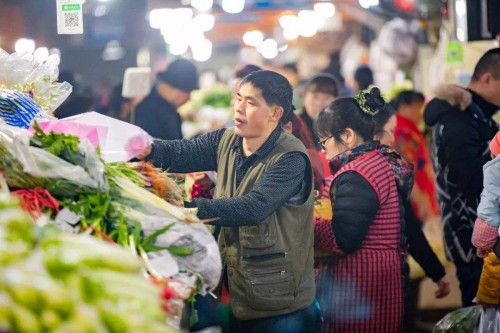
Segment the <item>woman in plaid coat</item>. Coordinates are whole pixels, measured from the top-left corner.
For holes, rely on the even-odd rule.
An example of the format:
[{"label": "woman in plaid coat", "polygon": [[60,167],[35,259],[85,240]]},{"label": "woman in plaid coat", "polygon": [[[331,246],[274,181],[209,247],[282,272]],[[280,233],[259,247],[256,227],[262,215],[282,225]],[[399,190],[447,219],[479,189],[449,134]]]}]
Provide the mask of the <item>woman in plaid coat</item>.
[{"label": "woman in plaid coat", "polygon": [[335,101],[319,115],[317,125],[321,144],[326,152],[334,179],[330,191],[333,208],[333,220],[315,220],[315,247],[333,254],[316,260],[317,294],[324,316],[324,332],[358,333],[362,332],[379,333],[400,333],[403,315],[403,282],[402,265],[406,258],[406,248],[403,233],[404,224],[401,201],[408,198],[413,182],[413,172],[411,166],[394,151],[372,140],[374,132],[373,117],[385,104],[377,88],[373,88],[369,93],[361,93],[355,98],[342,98]]}]

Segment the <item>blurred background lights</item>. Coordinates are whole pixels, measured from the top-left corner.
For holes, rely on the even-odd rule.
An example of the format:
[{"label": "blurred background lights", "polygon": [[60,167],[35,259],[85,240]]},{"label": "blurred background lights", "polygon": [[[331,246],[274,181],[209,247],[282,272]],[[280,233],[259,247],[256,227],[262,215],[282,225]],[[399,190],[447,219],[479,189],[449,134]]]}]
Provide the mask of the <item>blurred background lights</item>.
[{"label": "blurred background lights", "polygon": [[206,32],[212,30],[214,26],[215,22],[215,18],[213,15],[209,14],[198,14],[193,18],[192,22],[196,27],[198,29],[204,32]]},{"label": "blurred background lights", "polygon": [[196,41],[196,43],[192,45],[191,44],[193,58],[195,61],[202,62],[206,61],[211,57],[212,53],[212,43],[207,39],[203,39]]},{"label": "blurred background lights", "polygon": [[298,13],[298,20],[299,34],[304,37],[311,37],[315,35],[317,31],[319,26],[323,24],[323,18],[318,15],[315,11],[309,10],[303,10]]},{"label": "blurred background lights", "polygon": [[196,9],[200,11],[206,11],[212,8],[213,4],[213,0],[191,0],[191,5]]},{"label": "blurred background lights", "polygon": [[336,9],[334,4],[329,2],[319,2],[314,5],[314,12],[318,15],[324,18],[330,18],[334,16],[336,12]]},{"label": "blurred background lights", "polygon": [[378,6],[379,4],[379,0],[358,0],[360,6],[366,9],[367,9],[374,6]]},{"label": "blurred background lights", "polygon": [[165,22],[169,17],[171,15],[172,9],[166,8],[163,8],[159,9],[154,9],[150,11],[149,18],[150,26],[155,29],[160,29]]},{"label": "blurred background lights", "polygon": [[263,42],[264,36],[262,32],[257,30],[252,30],[244,33],[243,38],[243,42],[247,45],[256,47],[260,45]]},{"label": "blurred background lights", "polygon": [[260,46],[259,45],[258,50],[264,58],[268,59],[272,59],[276,57],[278,54],[278,47],[277,42],[273,39],[269,38],[265,40],[264,40]]},{"label": "blurred background lights", "polygon": [[235,13],[240,13],[244,8],[245,1],[243,0],[222,0],[222,8],[225,12],[230,13],[237,14]]}]

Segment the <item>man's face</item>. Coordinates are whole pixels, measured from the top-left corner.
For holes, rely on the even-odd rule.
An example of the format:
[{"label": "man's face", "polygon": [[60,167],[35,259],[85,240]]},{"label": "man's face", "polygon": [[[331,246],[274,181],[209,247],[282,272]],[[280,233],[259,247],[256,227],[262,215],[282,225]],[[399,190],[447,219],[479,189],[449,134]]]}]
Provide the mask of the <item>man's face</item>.
[{"label": "man's face", "polygon": [[269,106],[263,97],[260,89],[256,88],[250,83],[244,83],[239,89],[234,106],[235,116],[234,114],[235,124],[235,133],[244,138],[256,138],[267,135],[275,128],[279,120],[280,115],[276,115],[280,107],[273,105]]},{"label": "man's face", "polygon": [[483,96],[486,100],[495,105],[499,107],[500,107],[500,76],[499,78],[495,78],[491,76],[488,82],[487,88],[488,92],[487,91],[488,96]]},{"label": "man's face", "polygon": [[332,95],[327,93],[316,91],[307,91],[304,97],[304,105],[307,113],[312,119],[316,119],[319,113],[335,100],[335,97]]}]

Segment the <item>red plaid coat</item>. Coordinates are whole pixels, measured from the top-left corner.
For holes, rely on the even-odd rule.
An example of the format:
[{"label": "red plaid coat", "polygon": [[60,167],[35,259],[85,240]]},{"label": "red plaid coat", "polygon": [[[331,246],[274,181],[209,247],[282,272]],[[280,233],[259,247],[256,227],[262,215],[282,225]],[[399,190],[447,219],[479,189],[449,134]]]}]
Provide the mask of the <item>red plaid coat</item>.
[{"label": "red plaid coat", "polygon": [[[403,310],[403,293],[401,263],[406,254],[400,250],[400,205],[393,171],[383,155],[373,152],[364,155],[348,163],[335,174],[333,181],[343,173],[349,171],[355,171],[364,177],[376,191],[379,201],[379,208],[360,249],[353,253],[346,255],[337,245],[330,221],[315,221],[315,248],[333,252],[334,256],[316,259],[317,289],[317,296],[320,301],[325,321],[323,332],[354,333],[401,333]],[[332,212],[335,216],[335,207]]]}]

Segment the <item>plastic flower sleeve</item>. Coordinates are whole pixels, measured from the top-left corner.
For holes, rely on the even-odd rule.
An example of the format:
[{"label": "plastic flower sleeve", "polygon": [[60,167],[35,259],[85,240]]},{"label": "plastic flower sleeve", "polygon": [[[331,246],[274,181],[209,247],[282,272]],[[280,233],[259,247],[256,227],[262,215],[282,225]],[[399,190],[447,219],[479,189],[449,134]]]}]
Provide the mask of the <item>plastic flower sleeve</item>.
[{"label": "plastic flower sleeve", "polygon": [[474,333],[479,321],[481,307],[477,305],[458,309],[449,313],[438,322],[433,329],[433,333]]},{"label": "plastic flower sleeve", "polygon": [[[108,187],[104,179],[104,166],[100,160],[94,148],[88,142],[80,142],[79,149],[85,158],[80,165],[74,165],[40,148],[30,146],[30,135],[27,131],[4,125],[0,125],[0,149],[3,159],[0,163],[0,169],[3,169],[10,186],[22,188],[34,188],[40,185],[52,192],[63,194],[67,191],[74,191],[87,192],[95,189]],[[64,180],[59,183],[55,180]],[[81,185],[78,189],[76,185]]]}]

